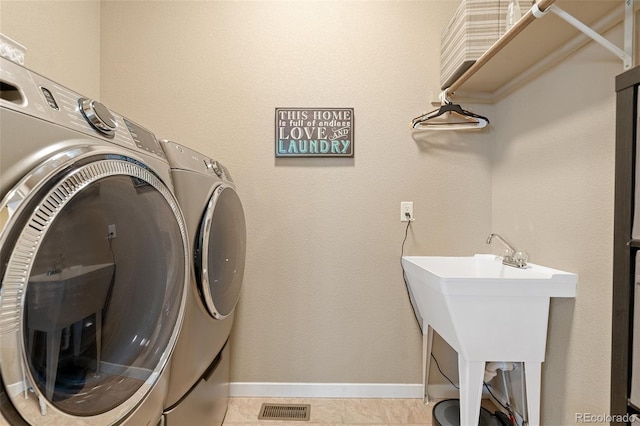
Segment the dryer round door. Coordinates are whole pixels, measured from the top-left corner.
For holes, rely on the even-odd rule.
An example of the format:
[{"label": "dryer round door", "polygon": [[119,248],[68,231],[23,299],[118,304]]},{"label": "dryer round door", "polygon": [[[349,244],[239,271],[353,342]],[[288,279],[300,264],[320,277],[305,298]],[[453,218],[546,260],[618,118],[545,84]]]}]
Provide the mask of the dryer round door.
[{"label": "dryer round door", "polygon": [[246,228],[244,214],[241,202],[234,188],[226,184],[220,184],[214,190],[210,198],[200,226],[195,249],[195,270],[199,293],[210,315],[216,319],[222,319],[231,314],[238,301],[243,278],[246,252]]},{"label": "dryer round door", "polygon": [[113,151],[106,154],[98,148],[84,147],[52,157],[20,182],[0,204],[0,269],[2,280],[0,291],[0,372],[4,386],[16,410],[30,424],[74,424],[80,418],[82,424],[100,425],[116,423],[130,414],[155,385],[175,344],[183,316],[188,278],[188,247],[182,214],[171,191],[146,164]]}]

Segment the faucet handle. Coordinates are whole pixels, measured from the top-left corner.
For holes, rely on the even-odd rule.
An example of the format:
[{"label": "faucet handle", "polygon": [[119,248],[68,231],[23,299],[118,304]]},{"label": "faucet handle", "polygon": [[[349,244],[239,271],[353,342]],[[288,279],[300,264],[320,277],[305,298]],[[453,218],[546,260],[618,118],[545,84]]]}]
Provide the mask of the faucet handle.
[{"label": "faucet handle", "polygon": [[528,254],[527,253],[522,251],[515,252],[514,259],[519,266],[523,267],[527,265],[528,258]]},{"label": "faucet handle", "polygon": [[502,253],[502,257],[508,259],[513,259],[515,254],[513,250],[505,247]]}]

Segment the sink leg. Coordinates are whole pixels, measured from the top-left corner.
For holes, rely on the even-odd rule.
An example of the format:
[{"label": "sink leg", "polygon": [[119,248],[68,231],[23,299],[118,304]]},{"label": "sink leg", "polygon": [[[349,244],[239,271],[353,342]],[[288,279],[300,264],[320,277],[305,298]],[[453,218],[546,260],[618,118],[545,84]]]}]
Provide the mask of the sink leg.
[{"label": "sink leg", "polygon": [[78,358],[80,354],[81,344],[81,339],[84,321],[80,320],[73,324],[73,352],[74,358]]},{"label": "sink leg", "polygon": [[541,363],[537,362],[525,362],[524,365],[527,400],[527,405],[528,425],[533,426],[540,426],[540,403],[541,381]]},{"label": "sink leg", "polygon": [[45,395],[48,400],[52,401],[54,393],[58,366],[59,355],[61,343],[61,336],[62,330],[58,329],[47,333],[46,340],[47,344],[46,348],[47,352],[46,378],[45,391]]},{"label": "sink leg", "polygon": [[423,400],[425,404],[429,404],[431,402],[428,394],[429,376],[431,360],[431,355],[433,339],[433,329],[431,326],[427,326],[427,334],[423,336],[423,355],[422,359],[423,371]]},{"label": "sink leg", "polygon": [[460,422],[461,426],[471,426],[478,425],[480,412],[481,399],[485,366],[485,361],[468,361],[458,354],[459,381],[460,389]]}]

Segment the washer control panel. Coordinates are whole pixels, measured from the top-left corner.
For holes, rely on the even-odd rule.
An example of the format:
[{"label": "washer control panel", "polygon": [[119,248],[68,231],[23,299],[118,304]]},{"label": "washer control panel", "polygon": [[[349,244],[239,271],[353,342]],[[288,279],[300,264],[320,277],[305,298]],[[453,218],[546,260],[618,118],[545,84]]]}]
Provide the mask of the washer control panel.
[{"label": "washer control panel", "polygon": [[120,146],[154,155],[166,160],[166,156],[160,144],[152,132],[132,121],[112,111],[99,101],[83,96],[28,69],[0,57],[0,80],[3,88],[1,92],[0,101],[3,107],[26,113],[94,137],[100,137]]}]

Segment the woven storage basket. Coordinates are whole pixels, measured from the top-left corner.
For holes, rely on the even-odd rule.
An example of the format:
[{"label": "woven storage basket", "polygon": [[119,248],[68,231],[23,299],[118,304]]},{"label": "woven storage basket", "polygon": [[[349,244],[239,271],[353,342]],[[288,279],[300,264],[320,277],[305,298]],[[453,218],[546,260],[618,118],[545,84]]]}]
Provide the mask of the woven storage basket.
[{"label": "woven storage basket", "polygon": [[505,21],[509,0],[463,0],[460,4],[454,15],[442,34],[441,39],[441,86],[443,90],[448,87],[474,63],[487,49],[493,45],[504,31]]}]

